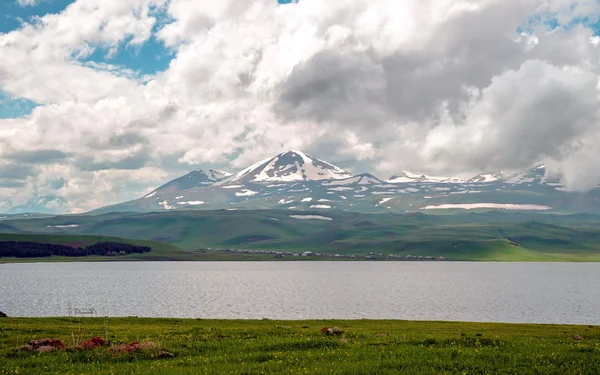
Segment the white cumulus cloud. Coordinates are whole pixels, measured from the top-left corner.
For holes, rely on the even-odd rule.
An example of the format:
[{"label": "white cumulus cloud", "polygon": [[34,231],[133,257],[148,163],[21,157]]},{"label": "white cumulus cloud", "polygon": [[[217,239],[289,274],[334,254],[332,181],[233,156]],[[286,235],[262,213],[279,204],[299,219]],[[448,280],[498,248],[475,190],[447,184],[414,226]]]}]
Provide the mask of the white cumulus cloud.
[{"label": "white cumulus cloud", "polygon": [[[285,149],[300,149],[333,162],[356,160],[356,168],[377,170],[386,177],[403,168],[442,174],[496,169],[519,169],[542,161],[563,174],[571,188],[585,189],[600,182],[594,166],[600,161],[599,91],[600,63],[598,40],[592,29],[576,20],[598,21],[600,4],[594,0],[503,1],[499,0],[305,0],[282,6],[274,0],[227,0],[210,2],[190,0],[77,0],[60,13],[46,15],[0,36],[0,88],[12,97],[28,99],[41,105],[25,118],[0,120],[0,171],[8,172],[0,181],[0,211],[41,198],[57,210],[80,211],[140,196],[165,180],[199,165],[238,169]],[[80,61],[100,48],[110,51],[139,47],[155,37],[174,57],[166,71],[143,77],[125,67],[102,63],[84,63]],[[158,24],[156,12],[166,14],[167,24]]]}]

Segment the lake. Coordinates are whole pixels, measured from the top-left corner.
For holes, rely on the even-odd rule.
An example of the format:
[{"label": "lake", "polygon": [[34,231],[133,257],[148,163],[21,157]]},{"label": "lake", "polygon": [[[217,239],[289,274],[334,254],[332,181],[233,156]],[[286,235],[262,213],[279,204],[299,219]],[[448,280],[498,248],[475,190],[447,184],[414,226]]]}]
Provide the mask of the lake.
[{"label": "lake", "polygon": [[11,316],[68,316],[68,307],[95,308],[99,315],[118,316],[207,318],[278,319],[362,319],[390,319],[551,323],[600,324],[600,263],[482,263],[460,262],[109,262],[103,263],[40,263],[0,265],[0,310]]}]

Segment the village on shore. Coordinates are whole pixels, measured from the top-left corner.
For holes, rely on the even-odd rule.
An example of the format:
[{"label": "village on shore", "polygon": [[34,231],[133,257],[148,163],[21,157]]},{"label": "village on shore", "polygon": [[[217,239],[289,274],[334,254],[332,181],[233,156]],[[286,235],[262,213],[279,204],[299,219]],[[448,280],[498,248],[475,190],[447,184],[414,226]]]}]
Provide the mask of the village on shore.
[{"label": "village on shore", "polygon": [[367,255],[358,255],[322,253],[316,253],[311,251],[297,252],[287,252],[268,250],[229,249],[216,249],[208,248],[207,251],[215,251],[236,254],[249,254],[272,255],[276,258],[279,259],[287,257],[306,257],[325,258],[367,260],[400,260],[423,261],[452,261],[453,259],[440,256],[436,257],[430,256],[418,256],[408,255],[404,256],[393,254],[378,254],[371,252]]}]

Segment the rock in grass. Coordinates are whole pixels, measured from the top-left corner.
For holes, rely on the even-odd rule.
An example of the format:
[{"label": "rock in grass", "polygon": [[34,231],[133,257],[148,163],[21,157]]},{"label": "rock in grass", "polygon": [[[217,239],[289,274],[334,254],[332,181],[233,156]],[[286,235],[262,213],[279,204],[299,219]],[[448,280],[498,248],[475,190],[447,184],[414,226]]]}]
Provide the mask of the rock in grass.
[{"label": "rock in grass", "polygon": [[83,349],[91,349],[99,347],[107,346],[109,345],[108,341],[107,341],[102,338],[98,336],[97,337],[93,337],[92,339],[82,342],[77,346],[81,347]]},{"label": "rock in grass", "polygon": [[581,341],[583,339],[582,336],[578,335],[576,335],[572,338],[577,341]]},{"label": "rock in grass", "polygon": [[110,350],[115,354],[130,354],[136,352],[141,352],[147,350],[152,350],[157,348],[157,345],[153,342],[148,341],[143,343],[137,342],[133,342],[127,345],[119,345],[111,347]]},{"label": "rock in grass", "polygon": [[43,346],[41,346],[36,349],[36,352],[40,352],[41,353],[46,352],[50,352],[58,350],[53,346],[45,345]]},{"label": "rock in grass", "polygon": [[0,318],[5,318],[8,316],[6,314],[0,311]]},{"label": "rock in grass", "polygon": [[160,351],[157,356],[158,358],[163,359],[174,359],[174,354],[166,351]]},{"label": "rock in grass", "polygon": [[18,349],[19,351],[23,351],[28,352],[33,351],[36,349],[33,346],[29,345],[25,345],[23,346]]},{"label": "rock in grass", "polygon": [[320,331],[322,334],[331,336],[332,335],[341,335],[345,332],[343,330],[338,327],[329,328],[331,327],[325,327],[320,330]]},{"label": "rock in grass", "polygon": [[32,340],[28,342],[28,345],[32,346],[36,350],[41,347],[46,346],[50,346],[55,348],[56,349],[64,349],[65,347],[64,343],[61,340],[57,339],[43,338],[45,339]]}]

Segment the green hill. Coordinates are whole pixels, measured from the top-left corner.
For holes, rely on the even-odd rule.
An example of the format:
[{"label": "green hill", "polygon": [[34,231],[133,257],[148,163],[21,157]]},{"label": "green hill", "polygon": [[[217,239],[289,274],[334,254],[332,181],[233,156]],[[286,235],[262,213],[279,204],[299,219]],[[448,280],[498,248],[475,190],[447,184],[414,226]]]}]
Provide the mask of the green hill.
[{"label": "green hill", "polygon": [[[440,256],[463,260],[540,261],[600,261],[600,215],[552,215],[548,214],[487,212],[458,215],[394,214],[368,214],[339,211],[316,211],[260,210],[230,211],[220,210],[149,213],[115,213],[100,215],[76,215],[24,220],[4,220],[0,231],[22,235],[29,233],[52,235],[84,235],[91,240],[100,236],[113,236],[125,241],[152,241],[157,251],[149,254],[155,259],[199,259],[196,250],[207,248],[261,249],[287,251],[307,251],[364,255],[369,253],[423,256]],[[41,237],[48,241],[54,236]],[[65,241],[61,236],[57,241]]]}]

